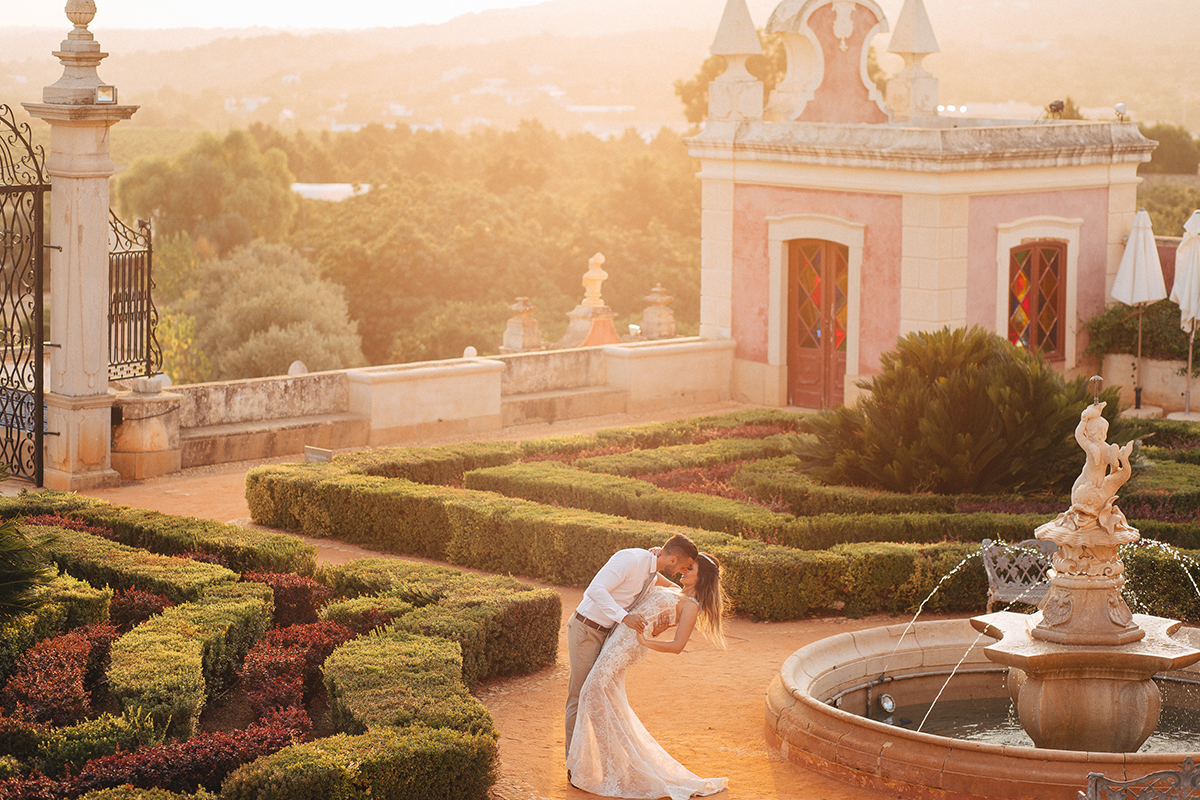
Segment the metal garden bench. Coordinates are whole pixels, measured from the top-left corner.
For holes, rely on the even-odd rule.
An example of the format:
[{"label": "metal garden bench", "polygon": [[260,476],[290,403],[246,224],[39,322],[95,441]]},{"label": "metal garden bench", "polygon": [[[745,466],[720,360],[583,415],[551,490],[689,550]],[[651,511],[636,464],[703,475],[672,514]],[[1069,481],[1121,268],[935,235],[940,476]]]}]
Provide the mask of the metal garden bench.
[{"label": "metal garden bench", "polygon": [[1058,546],[1054,542],[1036,539],[1027,539],[1015,545],[986,539],[980,544],[988,582],[987,613],[991,613],[996,602],[1012,603],[1017,601],[1031,605],[1038,605],[1045,596],[1049,588],[1049,571],[1052,557]]},{"label": "metal garden bench", "polygon": [[1200,771],[1189,756],[1178,768],[1153,772],[1139,778],[1126,781],[1112,780],[1099,773],[1089,773],[1087,790],[1078,792],[1078,800],[1193,800],[1200,797]]}]

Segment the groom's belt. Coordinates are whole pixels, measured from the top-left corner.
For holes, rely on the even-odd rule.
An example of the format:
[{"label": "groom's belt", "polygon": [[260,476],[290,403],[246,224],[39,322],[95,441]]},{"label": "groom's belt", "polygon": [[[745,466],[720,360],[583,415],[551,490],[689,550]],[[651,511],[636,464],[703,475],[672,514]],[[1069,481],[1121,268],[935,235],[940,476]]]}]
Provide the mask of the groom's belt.
[{"label": "groom's belt", "polygon": [[577,612],[575,614],[575,618],[587,626],[604,633],[610,632],[614,626],[610,626],[606,627],[592,620]]}]

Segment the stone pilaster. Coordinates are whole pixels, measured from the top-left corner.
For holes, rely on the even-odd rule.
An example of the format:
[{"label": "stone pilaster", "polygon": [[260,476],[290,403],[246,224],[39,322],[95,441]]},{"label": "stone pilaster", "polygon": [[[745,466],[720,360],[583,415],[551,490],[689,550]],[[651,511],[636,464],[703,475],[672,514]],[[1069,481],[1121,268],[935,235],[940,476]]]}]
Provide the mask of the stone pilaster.
[{"label": "stone pilaster", "polygon": [[64,67],[64,77],[44,90],[44,103],[23,103],[30,115],[51,124],[51,150],[45,166],[51,178],[50,242],[59,249],[51,251],[50,379],[47,396],[47,428],[44,484],[51,489],[76,490],[118,483],[119,475],[111,468],[111,399],[108,386],[108,325],[109,181],[115,169],[109,151],[109,127],[132,116],[138,107],[95,103],[96,88],[103,85],[95,69],[104,55],[86,27],[96,10],[91,0],[69,0],[66,11],[75,27],[56,55]]}]

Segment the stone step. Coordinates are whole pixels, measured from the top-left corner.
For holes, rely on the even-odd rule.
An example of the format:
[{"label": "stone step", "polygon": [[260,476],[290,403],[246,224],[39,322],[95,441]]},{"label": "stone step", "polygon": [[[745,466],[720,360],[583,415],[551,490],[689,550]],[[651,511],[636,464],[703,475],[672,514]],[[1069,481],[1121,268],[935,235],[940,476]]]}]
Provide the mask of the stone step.
[{"label": "stone step", "polygon": [[306,445],[333,450],[364,446],[369,442],[370,424],[368,417],[346,413],[341,413],[208,426],[180,430],[182,468],[238,461],[262,459],[285,455],[302,455]]},{"label": "stone step", "polygon": [[628,391],[607,386],[598,386],[504,396],[501,400],[502,423],[505,427],[538,423],[549,423],[559,420],[574,419],[622,413],[626,411],[628,400]]}]

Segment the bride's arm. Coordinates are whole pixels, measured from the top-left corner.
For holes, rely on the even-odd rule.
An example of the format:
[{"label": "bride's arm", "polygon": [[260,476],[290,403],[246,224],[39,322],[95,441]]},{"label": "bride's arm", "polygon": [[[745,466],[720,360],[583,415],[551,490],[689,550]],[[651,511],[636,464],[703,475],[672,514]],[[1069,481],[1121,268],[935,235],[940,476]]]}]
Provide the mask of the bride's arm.
[{"label": "bride's arm", "polygon": [[662,652],[679,654],[683,650],[695,626],[699,609],[695,603],[681,599],[680,604],[679,621],[674,638],[671,642],[647,639],[643,634],[638,633],[638,641],[649,649]]}]

